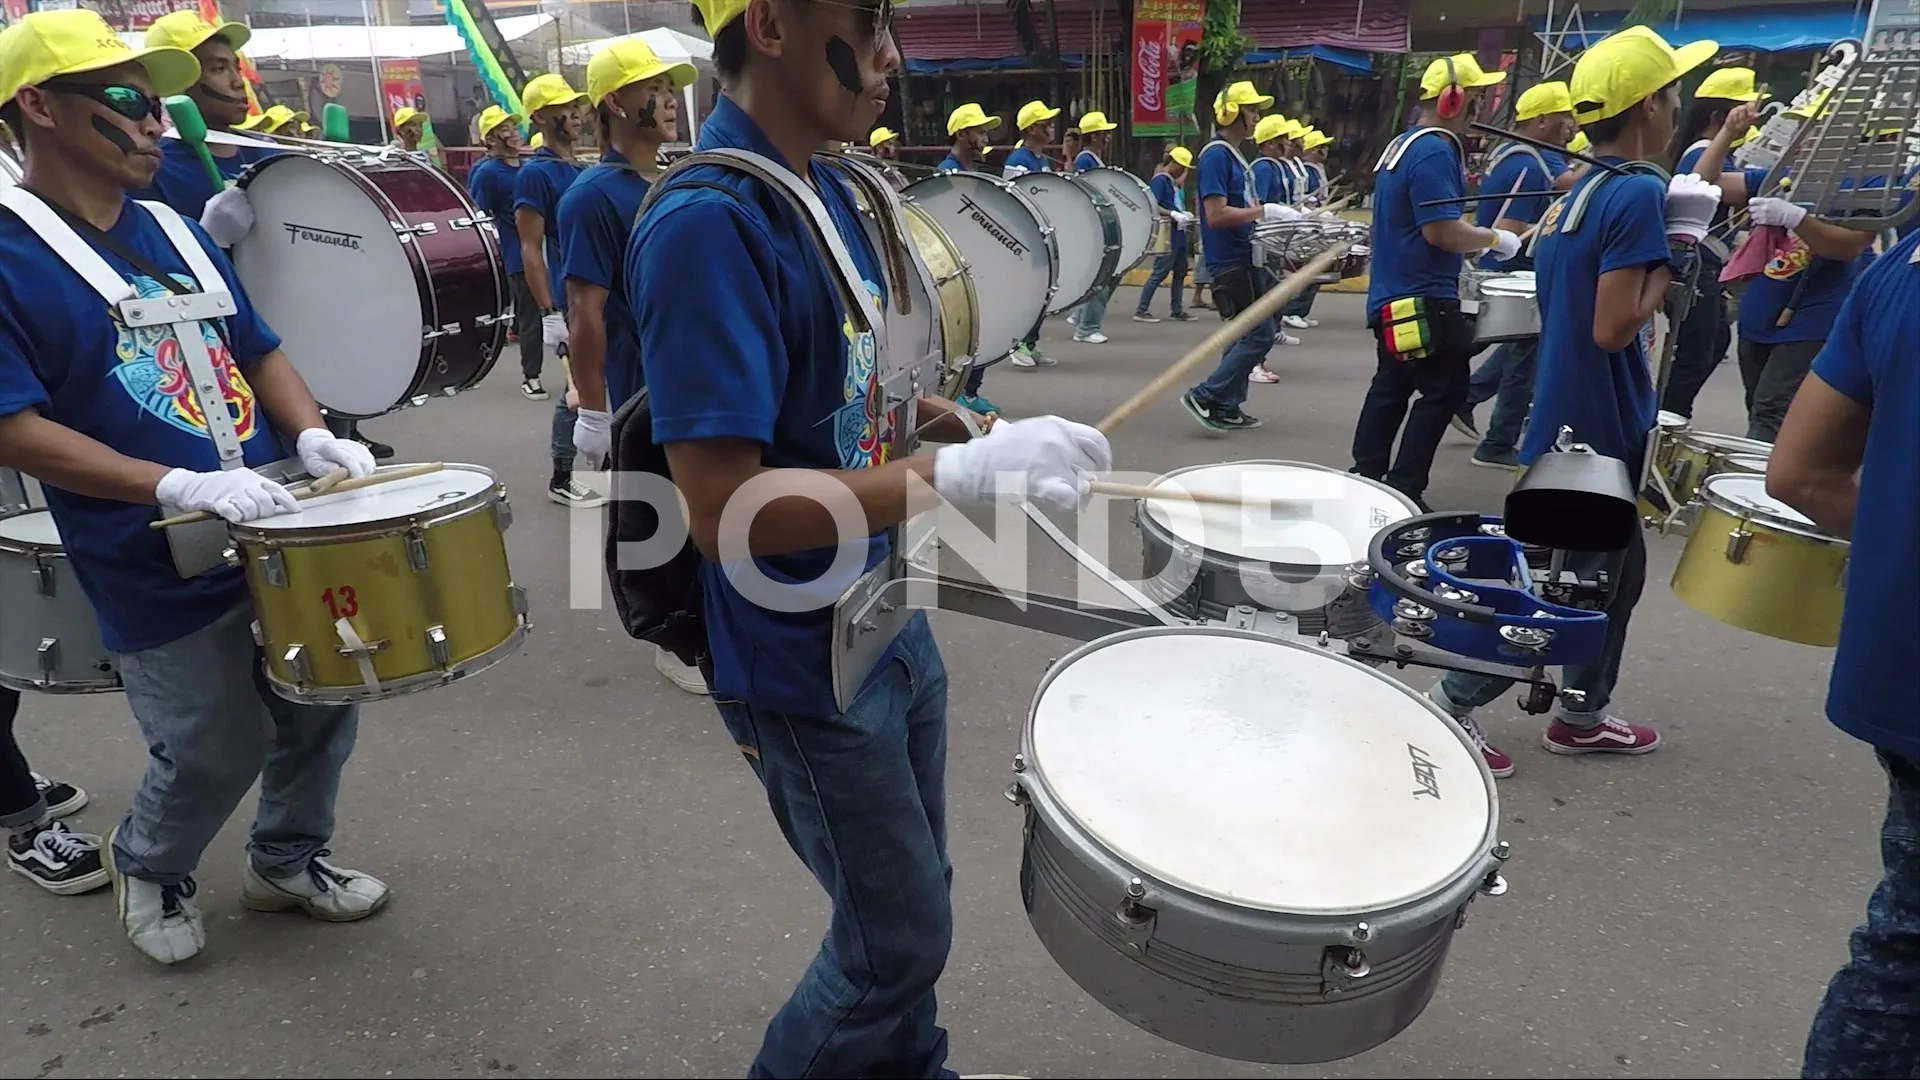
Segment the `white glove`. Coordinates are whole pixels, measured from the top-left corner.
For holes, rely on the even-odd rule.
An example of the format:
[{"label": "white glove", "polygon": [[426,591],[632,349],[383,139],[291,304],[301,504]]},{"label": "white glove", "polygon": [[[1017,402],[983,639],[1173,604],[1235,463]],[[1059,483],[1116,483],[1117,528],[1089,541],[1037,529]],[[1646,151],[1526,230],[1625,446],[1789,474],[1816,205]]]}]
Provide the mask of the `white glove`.
[{"label": "white glove", "polygon": [[555,312],[542,316],[542,331],[543,343],[549,347],[556,348],[568,344],[569,339],[565,313]]},{"label": "white glove", "polygon": [[1665,201],[1666,233],[1671,237],[1683,237],[1697,242],[1706,236],[1721,200],[1721,188],[1690,173],[1672,177]]},{"label": "white glove", "polygon": [[582,409],[578,410],[573,430],[573,440],[577,453],[596,465],[607,457],[611,450],[610,412]]},{"label": "white glove", "polygon": [[1296,220],[1302,217],[1301,212],[1293,207],[1282,204],[1267,203],[1263,205],[1263,223],[1288,222]]},{"label": "white glove", "polygon": [[[1108,439],[1095,428],[1049,415],[1014,421],[998,420],[984,437],[940,448],[935,455],[934,482],[936,493],[956,504],[988,504],[1001,497],[1024,498],[1059,510],[1075,510],[1087,483],[1086,473],[1109,471],[1112,460]],[[1010,489],[1001,487],[1000,475],[1020,474]]]},{"label": "white glove", "polygon": [[1505,262],[1519,255],[1523,244],[1518,235],[1506,230],[1495,228],[1493,230],[1495,241],[1491,251],[1496,261]]},{"label": "white glove", "polygon": [[1776,226],[1791,230],[1797,227],[1804,219],[1808,211],[1803,207],[1784,199],[1768,197],[1750,199],[1748,209],[1752,223],[1761,226]]},{"label": "white glove", "polygon": [[311,477],[319,480],[337,467],[347,468],[350,480],[370,475],[376,468],[375,460],[367,447],[353,440],[339,438],[325,428],[312,428],[301,431],[296,442],[296,454]]},{"label": "white glove", "polygon": [[218,247],[230,248],[251,231],[255,223],[254,211],[244,190],[237,187],[228,187],[212,196],[206,203],[198,222]]},{"label": "white glove", "polygon": [[1180,230],[1186,230],[1196,223],[1196,216],[1189,212],[1178,210],[1170,211],[1170,216]]},{"label": "white glove", "polygon": [[298,503],[285,487],[247,468],[199,473],[175,467],[157,483],[154,494],[157,502],[194,512],[211,512],[231,522],[242,522],[298,509]]}]

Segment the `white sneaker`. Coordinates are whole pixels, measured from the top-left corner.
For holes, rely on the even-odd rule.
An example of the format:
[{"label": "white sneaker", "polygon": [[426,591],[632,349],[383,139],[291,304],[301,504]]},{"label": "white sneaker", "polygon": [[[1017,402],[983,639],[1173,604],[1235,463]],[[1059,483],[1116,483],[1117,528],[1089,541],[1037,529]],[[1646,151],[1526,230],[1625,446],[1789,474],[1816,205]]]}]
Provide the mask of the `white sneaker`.
[{"label": "white sneaker", "polygon": [[201,914],[193,899],[197,884],[190,877],[178,885],[163,886],[121,875],[113,861],[111,833],[101,852],[114,890],[119,921],[134,947],[151,959],[162,964],[180,963],[197,955],[205,947],[205,933]]},{"label": "white sneaker", "polygon": [[1008,357],[1008,361],[1013,367],[1030,369],[1038,366],[1035,356],[1025,345],[1015,347]]},{"label": "white sneaker", "polygon": [[655,661],[656,670],[664,675],[685,692],[706,697],[710,691],[703,675],[697,666],[684,664],[679,661],[678,657],[666,649],[656,646]]},{"label": "white sneaker", "polygon": [[1300,346],[1303,340],[1284,331],[1280,331],[1277,335],[1277,342],[1282,345],[1289,346]]},{"label": "white sneaker", "polygon": [[540,377],[536,376],[528,379],[524,379],[521,385],[521,391],[527,399],[537,401],[548,400],[550,395],[544,387]]},{"label": "white sneaker", "polygon": [[1279,383],[1281,377],[1263,366],[1256,366],[1249,376],[1250,382],[1266,384]]},{"label": "white sneaker", "polygon": [[1101,332],[1097,331],[1078,331],[1073,336],[1073,340],[1080,343],[1103,344],[1108,342],[1109,338]]},{"label": "white sneaker", "polygon": [[307,871],[284,878],[269,878],[261,874],[248,862],[242,889],[242,905],[250,910],[268,912],[298,909],[317,919],[330,922],[349,922],[364,919],[378,912],[390,900],[391,890],[385,883],[363,872],[337,867],[322,858],[329,853],[323,849],[310,862]]},{"label": "white sneaker", "polygon": [[1309,320],[1301,316],[1292,315],[1288,315],[1283,317],[1282,321],[1285,326],[1294,329],[1308,329],[1310,325]]}]

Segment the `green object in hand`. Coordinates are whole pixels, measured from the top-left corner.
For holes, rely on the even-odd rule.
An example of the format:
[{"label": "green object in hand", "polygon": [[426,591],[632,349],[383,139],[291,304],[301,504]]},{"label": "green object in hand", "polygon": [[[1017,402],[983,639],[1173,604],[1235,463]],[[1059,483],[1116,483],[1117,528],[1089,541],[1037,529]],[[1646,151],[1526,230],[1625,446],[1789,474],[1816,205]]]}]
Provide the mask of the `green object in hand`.
[{"label": "green object in hand", "polygon": [[206,170],[216,192],[224,190],[228,185],[213,158],[206,144],[207,129],[204,119],[195,102],[185,95],[176,95],[163,100],[179,137],[192,148]]},{"label": "green object in hand", "polygon": [[329,102],[324,105],[322,113],[321,138],[327,142],[344,143],[350,142],[349,115],[346,109],[337,102]]}]

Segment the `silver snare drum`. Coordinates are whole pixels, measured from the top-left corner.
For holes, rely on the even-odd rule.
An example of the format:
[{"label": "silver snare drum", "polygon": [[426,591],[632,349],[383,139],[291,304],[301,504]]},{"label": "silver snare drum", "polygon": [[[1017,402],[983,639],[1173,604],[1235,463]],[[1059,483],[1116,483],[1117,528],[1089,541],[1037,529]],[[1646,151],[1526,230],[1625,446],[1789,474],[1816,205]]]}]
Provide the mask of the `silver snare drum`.
[{"label": "silver snare drum", "polygon": [[101,640],[95,613],[73,573],[50,511],[35,509],[0,520],[0,685],[16,690],[68,694],[119,691],[122,685],[112,659]]},{"label": "silver snare drum", "polygon": [[1416,692],[1361,664],[1301,643],[1220,627],[1128,630],[1081,646],[1049,671],[1034,698],[1008,798],[1026,809],[1021,896],[1035,933],[1062,970],[1101,1004],[1144,1030],[1200,1052],[1251,1062],[1305,1064],[1348,1058],[1390,1040],[1417,1019],[1436,990],[1453,935],[1477,892],[1504,893],[1494,779],[1462,730]]}]

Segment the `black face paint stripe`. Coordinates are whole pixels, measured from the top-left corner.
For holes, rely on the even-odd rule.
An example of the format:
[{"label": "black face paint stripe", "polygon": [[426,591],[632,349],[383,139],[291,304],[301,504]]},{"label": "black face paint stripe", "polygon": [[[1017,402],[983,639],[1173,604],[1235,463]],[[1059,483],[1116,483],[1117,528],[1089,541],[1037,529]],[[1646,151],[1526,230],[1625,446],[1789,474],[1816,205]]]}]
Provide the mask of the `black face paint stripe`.
[{"label": "black face paint stripe", "polygon": [[658,93],[650,90],[647,94],[645,106],[638,114],[639,126],[643,129],[657,129],[659,125],[656,113],[658,98]]},{"label": "black face paint stripe", "polygon": [[825,47],[826,61],[840,85],[850,93],[857,94],[865,87],[860,75],[855,52],[851,46],[836,35],[830,38]]},{"label": "black face paint stripe", "polygon": [[122,130],[100,115],[95,114],[91,116],[92,125],[96,131],[120,149],[123,155],[132,155],[137,149],[137,144]]}]

